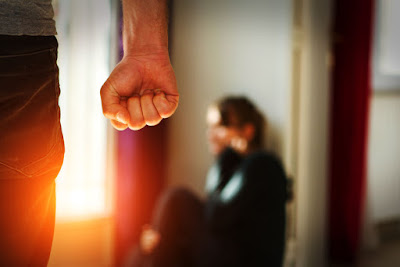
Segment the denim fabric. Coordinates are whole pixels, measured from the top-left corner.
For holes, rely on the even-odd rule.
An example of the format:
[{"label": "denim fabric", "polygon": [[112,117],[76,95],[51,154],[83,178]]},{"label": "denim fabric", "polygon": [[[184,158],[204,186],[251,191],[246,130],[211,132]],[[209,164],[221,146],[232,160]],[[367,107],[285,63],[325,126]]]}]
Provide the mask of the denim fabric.
[{"label": "denim fabric", "polygon": [[59,92],[57,57],[57,42],[54,37],[0,36],[0,217],[0,266],[46,266],[50,253],[54,229],[55,213],[55,179],[61,167],[64,155],[64,145],[60,123],[60,113],[58,104]]}]

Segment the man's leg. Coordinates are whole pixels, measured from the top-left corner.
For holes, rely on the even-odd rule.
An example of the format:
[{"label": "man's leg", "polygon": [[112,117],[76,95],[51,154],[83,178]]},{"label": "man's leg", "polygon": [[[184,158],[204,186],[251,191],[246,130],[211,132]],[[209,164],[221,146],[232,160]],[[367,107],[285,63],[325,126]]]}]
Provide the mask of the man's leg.
[{"label": "man's leg", "polygon": [[0,228],[0,266],[46,266],[50,253],[53,236],[55,217],[55,182],[50,180],[44,181],[36,181],[32,180],[0,180],[0,209],[1,213]]},{"label": "man's leg", "polygon": [[57,52],[57,43],[54,37],[26,37],[0,36],[0,266],[46,266],[50,253],[53,235],[55,218],[55,179],[61,167],[64,151],[64,146],[59,119],[60,117],[58,103],[59,92],[58,77],[58,69],[56,64]]}]

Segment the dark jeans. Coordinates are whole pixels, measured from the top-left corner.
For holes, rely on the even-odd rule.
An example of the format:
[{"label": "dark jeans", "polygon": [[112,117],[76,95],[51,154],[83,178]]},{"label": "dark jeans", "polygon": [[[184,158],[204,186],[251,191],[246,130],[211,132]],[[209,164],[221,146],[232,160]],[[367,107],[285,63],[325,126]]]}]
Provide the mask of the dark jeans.
[{"label": "dark jeans", "polygon": [[58,104],[59,92],[57,57],[57,42],[54,37],[0,36],[0,217],[0,266],[46,266],[49,258],[53,237],[55,218],[55,179],[61,167],[64,154],[64,145],[60,123],[60,113]]}]

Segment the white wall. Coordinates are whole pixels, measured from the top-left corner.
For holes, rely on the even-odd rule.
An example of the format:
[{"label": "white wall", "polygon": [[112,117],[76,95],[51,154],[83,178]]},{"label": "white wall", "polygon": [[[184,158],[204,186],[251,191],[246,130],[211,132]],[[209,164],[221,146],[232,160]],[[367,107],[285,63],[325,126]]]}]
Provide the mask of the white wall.
[{"label": "white wall", "polygon": [[296,266],[305,267],[314,267],[326,266],[326,239],[327,193],[328,169],[328,159],[330,88],[330,36],[332,9],[332,0],[304,0],[301,7],[302,13],[299,28],[300,63],[299,114],[298,144],[297,153],[296,191],[297,195],[296,200],[297,209],[296,220],[296,241],[297,251]]},{"label": "white wall", "polygon": [[393,219],[400,218],[400,137],[400,94],[390,93],[376,93],[372,98],[370,119],[369,156],[368,174],[369,197],[369,201],[372,219],[374,223]]},{"label": "white wall", "polygon": [[[109,51],[114,48],[110,43],[110,21],[115,28],[117,19],[115,6],[118,0],[111,2],[107,0],[98,1],[58,0],[55,4],[56,17],[59,45],[58,64],[60,68],[60,77],[61,95],[60,99],[61,113],[61,120],[66,146],[66,150],[62,174],[57,179],[57,215],[52,248],[48,266],[65,267],[71,266],[80,267],[113,266],[114,225],[112,214],[112,195],[113,189],[112,172],[113,148],[106,149],[106,144],[112,147],[112,135],[106,140],[106,120],[102,114],[99,91],[110,70]],[[112,40],[117,40],[115,36]]]},{"label": "white wall", "polygon": [[368,166],[368,208],[367,221],[373,223],[377,223],[389,220],[400,218],[400,143],[400,59],[398,45],[398,40],[400,40],[400,31],[397,24],[400,12],[400,1],[395,1],[377,0],[376,3],[374,31],[372,80],[374,92],[371,102],[369,137]]},{"label": "white wall", "polygon": [[286,134],[288,125],[291,78],[291,47],[292,5],[290,0],[252,1],[211,1],[175,0],[173,8],[173,20],[171,37],[172,61],[176,74],[181,97],[178,111],[170,120],[169,146],[169,168],[168,175],[170,184],[186,185],[201,194],[203,190],[205,175],[212,161],[207,149],[205,133],[205,115],[208,104],[225,94],[245,94],[253,100],[267,116],[269,122],[268,147],[284,157]]},{"label": "white wall", "polygon": [[63,166],[57,178],[57,217],[64,217],[68,220],[71,217],[107,216],[111,211],[108,202],[106,189],[104,184],[110,182],[106,176],[107,142],[106,130],[107,122],[102,112],[99,90],[111,71],[109,66],[111,7],[108,0],[90,0],[85,1],[73,0],[59,0],[56,6],[56,18],[59,46],[57,63],[60,69],[60,83],[61,93],[60,97],[61,121],[65,144],[65,154]]}]

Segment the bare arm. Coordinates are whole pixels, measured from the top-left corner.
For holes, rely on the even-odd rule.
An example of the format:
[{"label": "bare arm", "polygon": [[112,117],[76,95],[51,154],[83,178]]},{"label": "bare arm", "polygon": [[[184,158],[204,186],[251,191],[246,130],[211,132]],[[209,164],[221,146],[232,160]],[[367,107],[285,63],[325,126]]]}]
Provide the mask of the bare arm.
[{"label": "bare arm", "polygon": [[179,96],[174,72],[170,63],[168,50],[167,15],[167,0],[123,0],[123,9],[124,22],[123,33],[124,57],[115,68],[101,90],[103,112],[106,117],[110,119],[113,126],[118,130],[122,130],[128,127],[134,130],[140,129],[146,125],[156,125],[164,118],[171,116],[177,108]]},{"label": "bare arm", "polygon": [[123,0],[123,23],[124,21],[123,36],[124,46],[126,55],[133,55],[142,53],[145,54],[157,52],[163,53],[168,52],[167,15],[167,0]]}]

